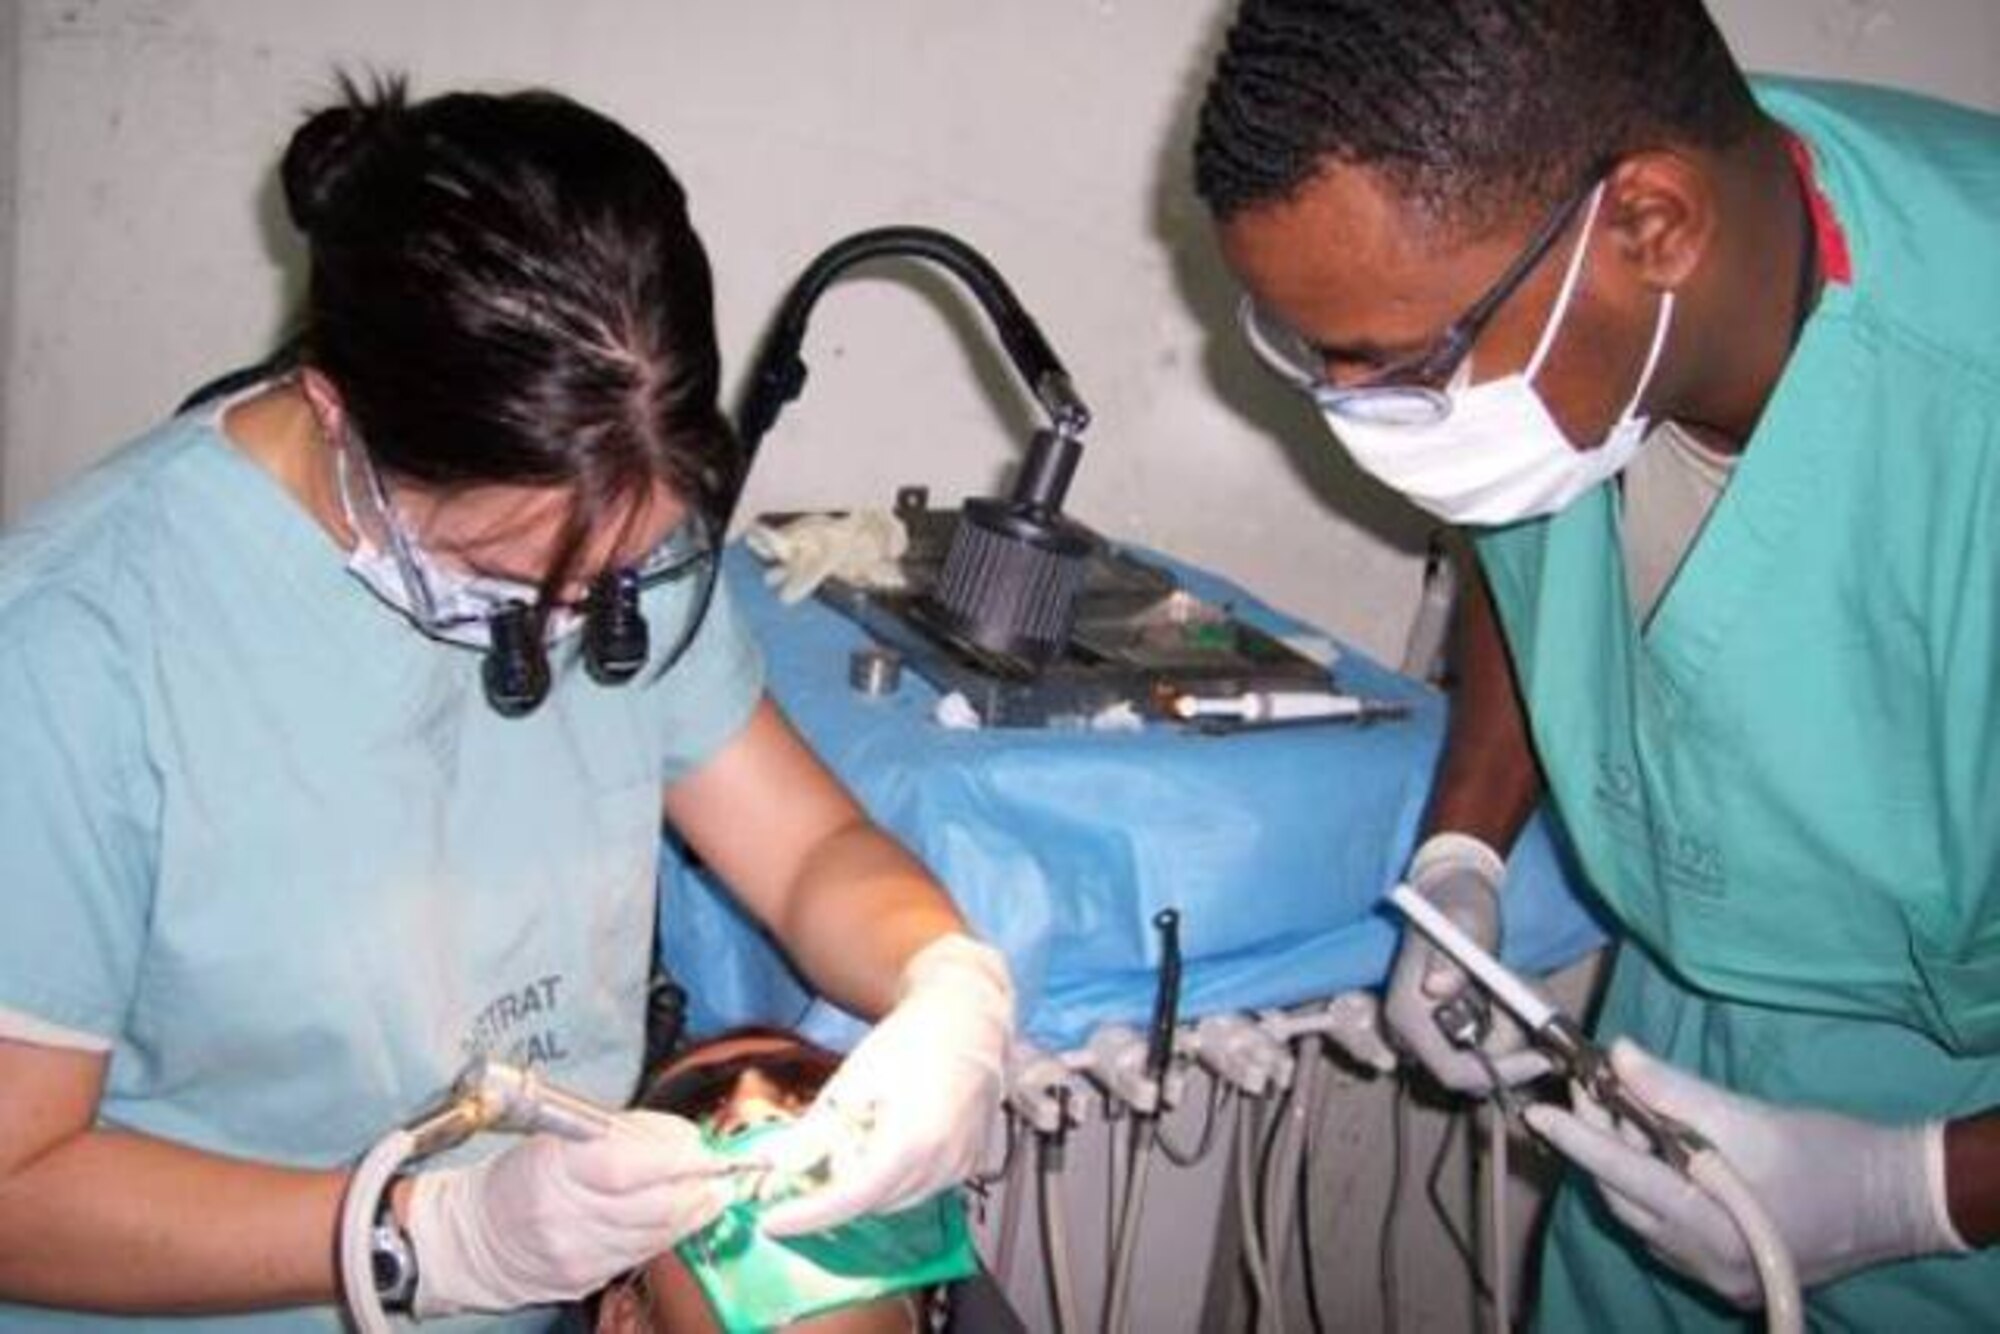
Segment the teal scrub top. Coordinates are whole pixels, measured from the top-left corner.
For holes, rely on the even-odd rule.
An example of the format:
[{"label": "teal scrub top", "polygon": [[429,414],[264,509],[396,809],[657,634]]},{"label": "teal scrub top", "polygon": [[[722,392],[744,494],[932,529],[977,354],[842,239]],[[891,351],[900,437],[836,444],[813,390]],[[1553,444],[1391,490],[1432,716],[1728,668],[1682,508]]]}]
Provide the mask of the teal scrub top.
[{"label": "teal scrub top", "polygon": [[[1764,107],[1803,139],[1851,255],[1851,281],[1827,285],[1728,487],[1643,631],[1627,599],[1616,488],[1600,487],[1554,517],[1481,533],[1476,544],[1498,607],[1552,799],[1590,879],[1626,931],[1598,1025],[1603,1039],[1626,1034],[1679,1065],[1754,1097],[1893,1122],[1964,1115],[2000,1105],[2000,318],[2000,119],[1894,92],[1828,84],[1772,82],[1758,88]],[[1559,1198],[1542,1269],[1540,1324],[1553,1330],[1758,1328],[1651,1261],[1584,1188]],[[1990,1329],[2000,1310],[2000,1252],[1882,1266],[1808,1293],[1815,1328]]]},{"label": "teal scrub top", "polygon": [[[344,554],[276,482],[221,436],[217,406],[178,417],[119,453],[0,542],[0,1007],[111,1040],[101,1123],[224,1154],[297,1167],[338,1168],[439,1094],[476,1054],[537,1063],[557,1081],[614,1105],[628,1101],[640,1074],[664,787],[702,764],[743,727],[761,694],[762,660],[723,587],[684,661],[654,683],[604,687],[559,655],[555,688],[537,713],[507,720],[484,701],[477,653],[428,640],[344,570]],[[339,1328],[334,1311],[323,1308],[192,1322],[199,1327],[268,1330]],[[131,1327],[149,1324],[0,1307],[0,1328]],[[663,625],[677,591],[653,592],[647,605]]]}]

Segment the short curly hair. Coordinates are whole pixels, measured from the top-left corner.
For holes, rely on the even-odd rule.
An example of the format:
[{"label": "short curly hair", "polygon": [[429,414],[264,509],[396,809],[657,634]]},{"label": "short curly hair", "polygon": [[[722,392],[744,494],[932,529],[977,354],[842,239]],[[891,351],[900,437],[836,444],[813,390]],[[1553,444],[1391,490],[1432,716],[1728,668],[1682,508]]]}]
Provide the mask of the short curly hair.
[{"label": "short curly hair", "polygon": [[1738,141],[1759,118],[1746,79],[1700,0],[1243,0],[1207,88],[1194,149],[1195,188],[1217,218],[1289,199],[1333,162],[1374,168],[1433,221],[1474,231],[1551,206],[1604,159],[1671,142],[1718,148]]}]

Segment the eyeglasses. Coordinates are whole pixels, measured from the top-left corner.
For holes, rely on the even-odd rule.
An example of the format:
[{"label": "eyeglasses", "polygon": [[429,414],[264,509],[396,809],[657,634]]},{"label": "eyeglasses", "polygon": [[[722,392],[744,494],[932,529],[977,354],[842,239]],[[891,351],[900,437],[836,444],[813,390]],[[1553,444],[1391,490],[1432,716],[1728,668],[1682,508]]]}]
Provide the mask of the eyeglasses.
[{"label": "eyeglasses", "polygon": [[[351,517],[361,509],[348,494],[346,456],[349,451],[359,460],[368,517],[380,532],[405,594],[404,609],[424,633],[441,641],[485,649],[493,642],[492,627],[500,618],[516,616],[540,602],[540,590],[526,582],[450,568],[417,541],[395,507],[382,476],[365,446],[356,441],[343,451],[338,479]],[[657,609],[692,632],[692,623],[706,607],[717,547],[711,528],[700,515],[691,514],[637,563],[601,574],[583,597],[555,601],[543,622],[543,642],[550,645],[574,633],[601,610],[623,604],[636,616],[638,596],[666,585],[684,586],[694,592]],[[684,646],[687,633],[666,641],[677,649]]]},{"label": "eyeglasses", "polygon": [[[490,644],[489,627],[500,615],[539,603],[540,590],[522,581],[449,568],[416,540],[394,506],[383,478],[364,445],[353,446],[363,472],[371,517],[380,528],[408,598],[408,610],[426,635],[476,648]],[[583,597],[555,601],[544,621],[544,641],[551,644],[575,632],[606,584],[613,581],[638,593],[684,580],[713,558],[715,547],[708,525],[692,514],[637,563],[603,575]]]},{"label": "eyeglasses", "polygon": [[[359,459],[368,525],[378,532],[388,560],[350,558],[350,567],[370,588],[430,638],[483,651],[482,678],[489,701],[504,715],[521,716],[537,707],[551,685],[547,648],[582,628],[582,657],[591,676],[602,685],[621,685],[640,677],[655,682],[681,660],[705,619],[719,573],[718,545],[711,523],[692,513],[638,562],[599,574],[583,598],[557,602],[540,617],[540,639],[534,633],[540,590],[526,583],[454,569],[437,560],[415,539],[396,511],[382,477],[365,447],[352,440],[337,452],[337,483],[349,523],[360,530],[364,524],[347,476],[350,453]],[[654,629],[672,628],[673,635],[654,638]],[[653,647],[664,640],[665,651],[654,655]]]},{"label": "eyeglasses", "polygon": [[1518,290],[1570,225],[1608,169],[1608,164],[1592,169],[1581,188],[1563,201],[1544,221],[1527,244],[1490,287],[1425,350],[1390,365],[1358,382],[1339,386],[1326,378],[1326,359],[1317,345],[1245,294],[1238,306],[1238,324],[1249,346],[1268,368],[1313,399],[1324,412],[1362,425],[1430,425],[1449,417],[1453,402],[1446,387],[1465,362],[1475,342],[1502,305]]}]

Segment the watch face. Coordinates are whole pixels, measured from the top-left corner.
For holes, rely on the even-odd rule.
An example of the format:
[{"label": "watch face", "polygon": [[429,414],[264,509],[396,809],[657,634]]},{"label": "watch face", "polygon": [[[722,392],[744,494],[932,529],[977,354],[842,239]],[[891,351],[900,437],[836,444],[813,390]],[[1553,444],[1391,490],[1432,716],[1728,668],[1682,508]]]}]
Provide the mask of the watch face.
[{"label": "watch face", "polygon": [[370,1261],[375,1292],[385,1305],[394,1308],[406,1308],[413,1297],[416,1284],[414,1258],[407,1239],[396,1227],[378,1226],[373,1231],[371,1238]]}]

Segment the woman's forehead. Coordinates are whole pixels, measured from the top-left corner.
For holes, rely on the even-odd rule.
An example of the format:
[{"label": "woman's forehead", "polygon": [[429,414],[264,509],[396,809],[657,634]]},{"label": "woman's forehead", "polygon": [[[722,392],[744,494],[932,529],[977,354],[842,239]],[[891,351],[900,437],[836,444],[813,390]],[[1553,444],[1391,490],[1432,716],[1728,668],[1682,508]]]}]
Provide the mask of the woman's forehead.
[{"label": "woman's forehead", "polygon": [[[577,499],[573,488],[483,485],[421,496],[416,500],[418,537],[428,548],[474,566],[518,576],[545,568],[562,540]],[[665,483],[658,483],[649,491],[615,507],[594,524],[579,562],[588,569],[609,568],[636,562],[657,546],[686,516],[686,507]]]}]

